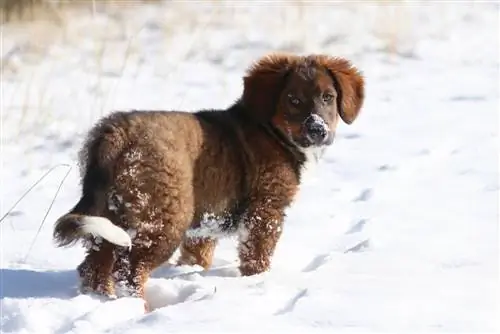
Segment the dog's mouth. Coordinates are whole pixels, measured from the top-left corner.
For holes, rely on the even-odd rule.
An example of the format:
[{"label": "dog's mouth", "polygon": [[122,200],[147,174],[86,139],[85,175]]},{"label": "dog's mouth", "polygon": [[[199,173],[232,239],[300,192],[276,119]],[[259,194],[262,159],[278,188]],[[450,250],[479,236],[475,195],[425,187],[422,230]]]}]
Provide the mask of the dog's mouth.
[{"label": "dog's mouth", "polygon": [[334,133],[329,132],[325,140],[321,142],[318,142],[306,135],[304,135],[298,138],[293,138],[293,142],[298,146],[305,149],[308,148],[321,147],[325,147],[330,145],[333,144],[334,139],[335,135]]}]

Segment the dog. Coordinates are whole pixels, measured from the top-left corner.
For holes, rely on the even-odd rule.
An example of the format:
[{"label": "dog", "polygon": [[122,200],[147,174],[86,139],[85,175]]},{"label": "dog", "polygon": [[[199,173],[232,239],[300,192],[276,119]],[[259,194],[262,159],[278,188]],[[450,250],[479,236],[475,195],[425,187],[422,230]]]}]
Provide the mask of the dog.
[{"label": "dog", "polygon": [[58,247],[71,245],[81,240],[87,248],[86,257],[77,268],[82,293],[98,293],[109,297],[128,296],[144,297],[144,287],[151,272],[170,259],[174,252],[180,247],[180,255],[176,265],[198,265],[206,269],[210,267],[218,238],[222,235],[236,234],[238,238],[239,270],[244,277],[269,271],[274,251],[282,232],[286,209],[293,203],[306,165],[311,159],[319,159],[325,149],[334,142],[335,132],[340,119],[349,125],[357,118],[364,100],[364,76],[347,59],[319,54],[303,55],[273,53],[260,58],[248,68],[243,80],[243,95],[226,109],[189,111],[116,111],[102,118],[89,132],[79,156],[82,185],[81,199],[71,210],[56,221],[52,235]]}]

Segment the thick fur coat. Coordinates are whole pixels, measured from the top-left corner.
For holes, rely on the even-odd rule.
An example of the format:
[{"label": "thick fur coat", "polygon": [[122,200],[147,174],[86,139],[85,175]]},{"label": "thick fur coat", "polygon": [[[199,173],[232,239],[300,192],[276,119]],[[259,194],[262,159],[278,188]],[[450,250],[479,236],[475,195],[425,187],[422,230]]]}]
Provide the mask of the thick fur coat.
[{"label": "thick fur coat", "polygon": [[75,207],[55,223],[54,238],[59,246],[68,246],[81,239],[87,247],[87,256],[78,267],[82,291],[114,296],[118,294],[144,297],[144,286],[151,272],[170,258],[179,246],[181,251],[179,264],[198,265],[209,268],[219,236],[236,233],[240,239],[238,249],[241,275],[253,275],[269,270],[273,253],[282,232],[286,209],[292,204],[300,183],[302,170],[308,159],[317,159],[327,146],[332,145],[339,118],[349,124],[356,120],[364,99],[364,82],[360,72],[344,59],[321,55],[299,56],[287,54],[273,54],[262,58],[249,68],[244,79],[244,90],[241,98],[227,109],[198,111],[193,113],[174,111],[149,111],[115,112],[104,118],[91,130],[80,154],[82,177],[82,195]]}]

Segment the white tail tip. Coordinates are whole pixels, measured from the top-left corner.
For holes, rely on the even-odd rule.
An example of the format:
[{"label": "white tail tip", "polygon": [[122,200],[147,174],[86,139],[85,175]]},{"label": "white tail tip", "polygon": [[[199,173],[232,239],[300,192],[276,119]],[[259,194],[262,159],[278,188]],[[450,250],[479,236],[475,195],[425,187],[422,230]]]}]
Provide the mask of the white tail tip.
[{"label": "white tail tip", "polygon": [[121,246],[126,247],[130,249],[132,245],[132,241],[129,235],[126,231],[114,224],[108,219],[103,217],[93,216],[85,216],[80,220],[80,224],[82,232],[86,234],[90,234],[96,237],[101,237],[114,244]]}]

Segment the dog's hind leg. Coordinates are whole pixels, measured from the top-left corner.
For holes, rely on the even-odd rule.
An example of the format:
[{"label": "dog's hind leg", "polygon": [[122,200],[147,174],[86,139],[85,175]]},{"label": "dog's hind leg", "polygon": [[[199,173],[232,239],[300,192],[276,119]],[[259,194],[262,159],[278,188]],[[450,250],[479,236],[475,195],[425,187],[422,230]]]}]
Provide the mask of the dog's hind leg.
[{"label": "dog's hind leg", "polygon": [[[167,205],[159,209],[153,205],[144,209],[147,210],[140,213],[142,217],[149,217],[149,220],[142,219],[135,233],[130,251],[121,250],[116,253],[117,260],[113,270],[113,276],[115,279],[122,296],[133,296],[145,299],[145,285],[152,271],[170,259],[180,244],[183,236],[192,218],[192,209],[189,205],[189,201],[183,201],[176,199],[165,200],[166,203],[172,203],[171,207]],[[160,212],[156,215],[150,214],[152,212]],[[132,215],[128,219],[135,219]],[[146,302],[146,310],[148,310],[148,306]]]},{"label": "dog's hind leg", "polygon": [[132,237],[132,246],[128,254],[117,254],[118,258],[113,272],[124,295],[144,298],[144,287],[152,271],[165,262],[169,260],[180,244],[183,236],[193,218],[194,212],[194,202],[192,190],[192,178],[189,171],[185,167],[188,162],[170,157],[163,151],[158,151],[152,146],[144,146],[131,147],[124,155],[124,166],[123,171],[117,173],[117,180],[115,184],[116,193],[120,195],[124,203],[121,207],[122,225],[127,227]]},{"label": "dog's hind leg", "polygon": [[116,260],[112,272],[112,276],[114,280],[115,284],[115,290],[118,297],[129,296],[130,294],[128,286],[128,279],[130,275],[130,250],[120,249],[117,248],[115,251],[115,256]]},{"label": "dog's hind leg", "polygon": [[81,282],[80,288],[82,293],[95,293],[110,297],[114,297],[114,282],[111,276],[111,274],[115,259],[113,250],[116,246],[106,241],[98,242],[93,240],[87,252],[87,254],[83,262],[78,266],[77,270],[79,274]]},{"label": "dog's hind leg", "polygon": [[208,237],[197,237],[191,238],[186,236],[183,240],[180,250],[180,256],[177,262],[177,265],[198,265],[202,267],[206,270],[211,266],[215,250],[217,243],[217,239]]},{"label": "dog's hind leg", "polygon": [[[141,243],[133,245],[130,252],[122,250],[117,254],[117,259],[113,271],[113,276],[117,284],[117,293],[121,296],[139,297],[145,300],[145,286],[150,275],[153,270],[169,260],[179,245],[181,238],[174,235],[168,235],[168,243],[159,245],[152,244],[147,246]],[[149,312],[149,307],[147,301],[145,301],[145,309]],[[165,236],[160,236],[163,241]]]}]

